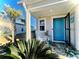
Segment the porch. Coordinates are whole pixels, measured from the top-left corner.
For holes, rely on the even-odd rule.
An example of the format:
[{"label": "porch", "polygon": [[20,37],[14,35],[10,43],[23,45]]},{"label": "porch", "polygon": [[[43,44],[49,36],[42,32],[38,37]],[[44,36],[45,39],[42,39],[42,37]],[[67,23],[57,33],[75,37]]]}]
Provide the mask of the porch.
[{"label": "porch", "polygon": [[[31,13],[35,18],[36,16],[37,21],[36,32],[36,39],[41,40],[47,41],[46,40],[48,39],[49,40],[53,42],[55,41],[53,40],[55,40],[53,36],[55,35],[54,32],[53,23],[53,19],[57,18],[61,18],[64,17],[64,20],[69,20],[64,22],[65,27],[63,29],[65,28],[63,36],[64,35],[63,39],[64,37],[64,42],[68,42],[66,43],[71,45],[78,50],[79,50],[79,46],[78,41],[79,41],[79,37],[78,35],[79,33],[78,28],[79,30],[78,26],[79,20],[78,22],[79,16],[78,18],[79,12],[79,7],[78,2],[79,2],[78,0],[74,1],[76,0],[59,0],[61,1],[57,0],[45,0],[47,1],[40,0],[36,0],[32,1],[32,0],[27,1],[23,0],[19,2],[18,3],[18,4],[23,5],[26,11],[26,18],[27,16],[26,23],[26,33],[27,31],[26,35],[26,39],[28,39],[26,40],[31,39],[31,29],[30,24],[31,26],[31,19],[30,21]],[[46,37],[48,36],[45,36],[46,31],[48,31],[50,37],[49,38],[49,39]],[[68,12],[69,14],[71,15],[67,16]],[[43,21],[43,20],[45,20],[45,24]],[[60,42],[62,41],[57,41]],[[40,21],[41,19],[42,21]],[[60,25],[59,27],[61,27]],[[45,31],[42,31],[43,30]]]}]

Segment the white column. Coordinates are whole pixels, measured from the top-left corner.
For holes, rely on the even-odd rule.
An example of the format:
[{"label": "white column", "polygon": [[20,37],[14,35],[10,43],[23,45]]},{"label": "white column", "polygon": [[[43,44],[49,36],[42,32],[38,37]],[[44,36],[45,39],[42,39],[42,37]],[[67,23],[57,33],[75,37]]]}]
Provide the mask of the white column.
[{"label": "white column", "polygon": [[31,39],[31,20],[30,22],[31,18],[30,10],[28,8],[26,14],[27,12],[26,17],[27,15],[26,19],[27,17],[26,22],[26,37],[27,41],[29,39]]},{"label": "white column", "polygon": [[30,9],[28,8],[26,8],[26,4],[24,3],[23,2],[24,9],[25,7],[26,15],[26,40],[27,42],[30,38],[31,40],[31,16]]},{"label": "white column", "polygon": [[75,47],[78,51],[79,49],[79,5],[77,5],[75,9]]}]

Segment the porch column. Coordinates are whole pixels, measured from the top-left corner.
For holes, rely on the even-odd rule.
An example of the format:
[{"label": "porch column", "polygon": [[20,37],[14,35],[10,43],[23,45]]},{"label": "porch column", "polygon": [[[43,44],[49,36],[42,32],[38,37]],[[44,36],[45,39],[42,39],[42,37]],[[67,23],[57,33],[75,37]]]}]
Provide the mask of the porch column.
[{"label": "porch column", "polygon": [[31,18],[31,15],[30,10],[26,5],[24,1],[23,4],[23,5],[25,9],[26,13],[26,40],[27,42],[30,38],[31,40],[31,20],[30,22]]},{"label": "porch column", "polygon": [[79,6],[78,4],[75,8],[75,47],[78,51],[79,49]]},{"label": "porch column", "polygon": [[27,41],[29,39],[31,39],[31,20],[30,22],[31,18],[31,14],[29,9],[27,9],[26,16],[26,37]]}]

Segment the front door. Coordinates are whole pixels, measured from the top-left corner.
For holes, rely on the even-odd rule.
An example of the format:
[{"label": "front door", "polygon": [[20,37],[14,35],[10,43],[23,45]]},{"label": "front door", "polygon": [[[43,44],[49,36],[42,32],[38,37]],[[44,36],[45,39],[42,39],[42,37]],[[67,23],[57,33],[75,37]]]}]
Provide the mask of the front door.
[{"label": "front door", "polygon": [[53,34],[54,38],[54,41],[64,41],[64,31],[65,33],[64,28],[65,30],[64,22],[64,18],[55,18],[53,21],[53,26],[54,34],[53,32],[54,36]]}]

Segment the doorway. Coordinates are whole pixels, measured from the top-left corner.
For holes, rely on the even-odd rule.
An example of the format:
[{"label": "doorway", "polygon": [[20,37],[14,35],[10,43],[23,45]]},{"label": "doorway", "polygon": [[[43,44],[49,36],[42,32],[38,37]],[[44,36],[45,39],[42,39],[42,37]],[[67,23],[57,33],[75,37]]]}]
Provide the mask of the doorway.
[{"label": "doorway", "polygon": [[55,18],[53,21],[53,32],[54,36],[53,34],[54,41],[64,41],[64,40],[65,34],[64,36],[65,30],[65,23],[64,25],[65,21],[64,23],[64,18]]}]

